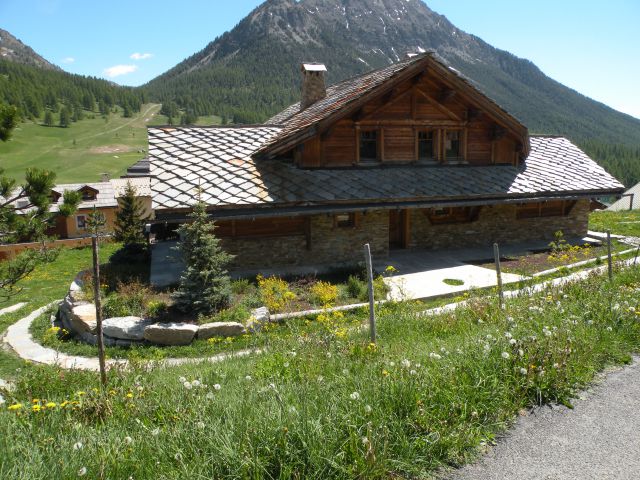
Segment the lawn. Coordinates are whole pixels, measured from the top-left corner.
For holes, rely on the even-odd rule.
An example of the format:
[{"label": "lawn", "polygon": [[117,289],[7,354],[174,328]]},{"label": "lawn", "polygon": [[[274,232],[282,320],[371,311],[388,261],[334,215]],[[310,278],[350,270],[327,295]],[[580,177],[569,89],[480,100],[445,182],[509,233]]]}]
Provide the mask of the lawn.
[{"label": "lawn", "polygon": [[601,211],[591,212],[589,219],[589,229],[601,232],[609,230],[614,234],[629,236],[640,237],[640,210],[632,210],[630,211],[621,211],[617,212]]},{"label": "lawn", "polygon": [[146,155],[142,150],[148,149],[146,124],[155,121],[154,117],[160,109],[159,104],[147,104],[131,118],[123,118],[120,112],[110,114],[106,120],[97,113],[85,112],[86,118],[66,128],[44,126],[39,123],[25,122],[18,125],[9,141],[0,143],[0,157],[3,167],[8,175],[19,180],[23,180],[25,169],[31,167],[46,168],[57,172],[57,183],[95,182],[99,181],[101,172],[109,173],[112,178],[122,175],[128,167]]},{"label": "lawn", "polygon": [[640,269],[618,271],[610,284],[604,276],[593,276],[585,281],[548,290],[538,295],[508,300],[503,312],[492,298],[477,297],[466,307],[444,315],[425,317],[409,304],[391,304],[378,308],[378,346],[368,344],[368,331],[323,329],[291,337],[272,337],[264,353],[215,364],[193,364],[170,368],[146,368],[110,372],[108,388],[101,394],[96,374],[31,365],[23,366],[14,392],[7,395],[7,404],[0,411],[0,478],[30,478],[200,478],[426,478],[444,466],[458,465],[474,458],[480,448],[510,426],[521,409],[552,401],[569,404],[573,395],[607,365],[628,362],[640,345],[639,302]]}]

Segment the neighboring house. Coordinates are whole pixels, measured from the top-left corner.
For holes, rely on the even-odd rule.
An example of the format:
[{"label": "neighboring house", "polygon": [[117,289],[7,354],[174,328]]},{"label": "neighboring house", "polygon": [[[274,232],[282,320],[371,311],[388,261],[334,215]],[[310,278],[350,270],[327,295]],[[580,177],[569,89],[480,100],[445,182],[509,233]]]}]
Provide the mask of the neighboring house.
[{"label": "neighboring house", "polygon": [[64,192],[68,190],[80,192],[82,199],[75,213],[67,218],[59,214],[55,220],[55,225],[48,230],[48,234],[62,239],[83,237],[88,236],[87,221],[94,207],[104,215],[106,221],[105,228],[107,232],[113,231],[118,203],[115,196],[114,188],[110,181],[103,182],[82,184],[64,184],[56,185],[52,191],[52,199],[51,212],[57,212],[63,201]]},{"label": "neighboring house", "polygon": [[197,197],[207,203],[226,251],[235,254],[234,269],[316,265],[333,266],[359,262],[362,256],[362,245],[370,242],[374,256],[386,256],[391,249],[439,249],[552,238],[557,230],[563,230],[566,236],[586,236],[590,198],[620,194],[625,188],[566,138],[551,136],[530,136],[526,127],[477,89],[474,84],[430,52],[324,88],[324,65],[303,64],[302,100],[261,125],[216,127],[152,127],[148,129],[152,200],[157,226],[170,231],[185,221]]},{"label": "neighboring house", "polygon": [[624,192],[622,195],[622,197],[610,205],[606,210],[611,211],[617,211],[639,209],[640,207],[640,182]]},{"label": "neighboring house", "polygon": [[126,178],[147,177],[149,176],[150,164],[149,159],[145,157],[137,162],[127,169],[126,174],[121,178]]}]

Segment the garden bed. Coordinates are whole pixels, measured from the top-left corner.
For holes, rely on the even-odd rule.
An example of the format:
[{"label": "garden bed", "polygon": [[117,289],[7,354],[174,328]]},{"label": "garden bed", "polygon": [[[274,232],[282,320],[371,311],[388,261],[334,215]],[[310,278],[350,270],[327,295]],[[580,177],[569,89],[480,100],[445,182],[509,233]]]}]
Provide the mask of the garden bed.
[{"label": "garden bed", "polygon": [[[572,264],[586,260],[593,260],[598,264],[602,263],[599,257],[607,255],[607,245],[595,246],[588,246],[584,245],[571,247],[563,252],[554,252],[551,248],[540,251],[529,252],[523,255],[515,256],[502,256],[500,259],[501,270],[505,273],[512,273],[527,276],[555,268],[572,265]],[[466,262],[471,264],[490,269],[495,269],[495,261],[492,259],[485,259],[481,260]],[[616,240],[612,240],[612,253],[617,253],[629,248],[629,245],[623,243]]]}]

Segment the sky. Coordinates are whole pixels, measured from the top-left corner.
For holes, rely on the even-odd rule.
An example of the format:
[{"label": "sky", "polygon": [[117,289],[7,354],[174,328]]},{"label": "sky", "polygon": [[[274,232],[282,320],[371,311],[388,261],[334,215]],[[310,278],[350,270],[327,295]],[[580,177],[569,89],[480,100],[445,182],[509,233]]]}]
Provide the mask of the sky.
[{"label": "sky", "polygon": [[[203,48],[217,37],[234,26],[262,1],[255,0],[0,0],[0,25],[48,60],[70,72],[106,78],[123,85],[141,85]],[[460,29],[477,36],[496,47],[533,61],[544,73],[579,92],[640,119],[640,0],[425,0],[431,9],[445,16]]]}]

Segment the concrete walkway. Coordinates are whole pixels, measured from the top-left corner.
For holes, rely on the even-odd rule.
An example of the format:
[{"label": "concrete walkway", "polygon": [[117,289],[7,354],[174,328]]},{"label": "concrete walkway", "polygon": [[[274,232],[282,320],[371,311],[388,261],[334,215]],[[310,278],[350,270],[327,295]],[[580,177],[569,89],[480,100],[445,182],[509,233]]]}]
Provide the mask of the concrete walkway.
[{"label": "concrete walkway", "polygon": [[28,302],[21,302],[14,305],[0,309],[0,316],[4,315],[5,314],[14,312],[20,309],[25,306]]},{"label": "concrete walkway", "polygon": [[[99,370],[98,358],[69,355],[41,345],[35,342],[29,331],[31,323],[51,306],[60,302],[54,302],[32,312],[31,314],[12,325],[8,328],[3,338],[3,342],[15,352],[20,358],[37,363],[58,366],[65,369],[74,369],[95,371]],[[217,362],[234,357],[246,356],[252,353],[260,353],[256,350],[243,350],[237,352],[220,354],[202,358],[175,358],[160,360],[158,364],[164,366],[175,366],[188,363]],[[125,360],[106,359],[107,368],[128,366],[129,361]]]},{"label": "concrete walkway", "polygon": [[451,480],[552,480],[597,480],[607,479],[628,480],[640,478],[640,416],[637,411],[640,404],[640,364],[637,357],[632,365],[610,373],[596,386],[585,392],[575,401],[573,410],[563,407],[542,407],[518,419],[514,428],[486,455],[477,462],[442,477]]}]

